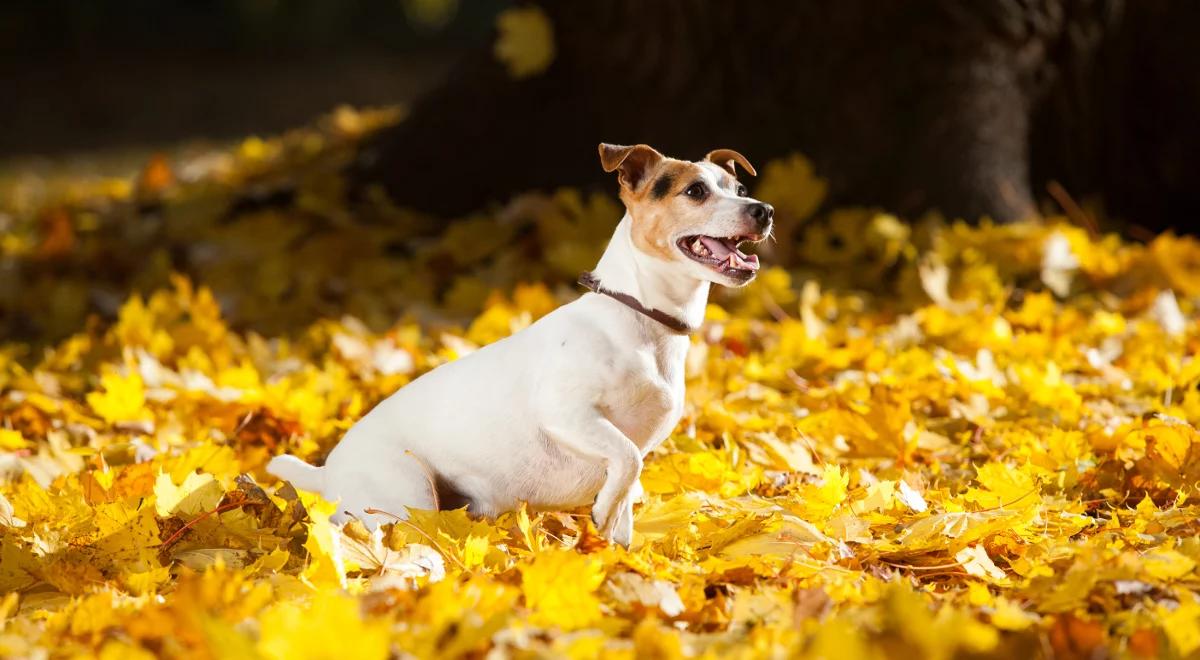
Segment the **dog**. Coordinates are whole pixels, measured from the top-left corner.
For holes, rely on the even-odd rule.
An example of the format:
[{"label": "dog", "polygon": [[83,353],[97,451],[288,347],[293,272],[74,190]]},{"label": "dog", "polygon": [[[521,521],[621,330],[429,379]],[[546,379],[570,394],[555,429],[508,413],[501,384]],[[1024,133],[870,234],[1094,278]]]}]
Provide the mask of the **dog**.
[{"label": "dog", "polygon": [[759,268],[758,256],[742,253],[739,244],[762,242],[772,231],[774,208],[748,196],[735,168],[757,174],[746,158],[732,149],[716,149],[695,163],[666,157],[649,146],[599,145],[600,162],[606,172],[616,172],[626,212],[594,270],[579,279],[589,291],[521,331],[428,372],[388,397],[357,422],[328,456],[323,467],[314,467],[290,455],[275,456],[266,467],[269,473],[340,504],[334,523],[356,517],[372,528],[393,518],[407,518],[408,510],[467,507],[471,514],[492,517],[525,503],[538,510],[559,510],[589,505],[597,529],[605,538],[628,547],[633,533],[633,504],[641,495],[639,480],[644,457],[667,438],[683,414],[685,360],[692,334],[703,321],[711,283],[740,288],[753,280]]}]

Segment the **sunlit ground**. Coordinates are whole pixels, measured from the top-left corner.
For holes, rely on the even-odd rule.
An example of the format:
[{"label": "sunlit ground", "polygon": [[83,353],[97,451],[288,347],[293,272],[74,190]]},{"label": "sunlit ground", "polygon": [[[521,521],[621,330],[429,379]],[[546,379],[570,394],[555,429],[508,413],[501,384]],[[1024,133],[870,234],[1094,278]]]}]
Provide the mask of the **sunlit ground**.
[{"label": "sunlit ground", "polygon": [[42,169],[9,167],[0,179],[0,319],[8,342],[0,353],[0,526],[0,653],[13,656],[89,654],[206,657],[354,657],[483,655],[775,656],[1091,656],[1098,648],[1137,656],[1188,655],[1200,649],[1196,532],[1200,404],[1200,242],[1168,236],[1137,245],[1052,216],[1044,224],[973,228],[928,217],[910,225],[870,208],[816,213],[826,187],[801,156],[766,165],[751,192],[779,208],[778,240],[762,253],[768,268],[747,290],[716,295],[688,359],[687,411],[669,441],[647,459],[632,548],[612,547],[595,535],[585,512],[513,512],[496,521],[471,520],[463,511],[422,512],[375,535],[326,523],[331,507],[264,474],[263,463],[284,450],[318,461],[371,405],[424,371],[508,334],[579,294],[572,281],[595,260],[622,211],[614,197],[571,190],[527,195],[452,223],[402,210],[371,189],[354,196],[341,173],[362,137],[396,118],[392,111],[342,111],[286,136]]}]

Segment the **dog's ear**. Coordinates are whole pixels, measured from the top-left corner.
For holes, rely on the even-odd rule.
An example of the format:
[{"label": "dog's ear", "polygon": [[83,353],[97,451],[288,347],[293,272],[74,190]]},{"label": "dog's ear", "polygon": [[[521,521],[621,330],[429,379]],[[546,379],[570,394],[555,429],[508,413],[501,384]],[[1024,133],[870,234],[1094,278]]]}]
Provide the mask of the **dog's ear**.
[{"label": "dog's ear", "polygon": [[630,190],[635,190],[645,180],[646,176],[663,158],[662,154],[646,144],[630,146],[615,145],[604,143],[599,145],[599,154],[603,169],[607,172],[619,171],[618,177],[621,184]]},{"label": "dog's ear", "polygon": [[752,176],[757,176],[756,170],[743,155],[736,151],[729,149],[717,149],[710,152],[705,156],[705,160],[716,164],[736,178],[737,174],[735,167],[735,163],[740,166]]}]

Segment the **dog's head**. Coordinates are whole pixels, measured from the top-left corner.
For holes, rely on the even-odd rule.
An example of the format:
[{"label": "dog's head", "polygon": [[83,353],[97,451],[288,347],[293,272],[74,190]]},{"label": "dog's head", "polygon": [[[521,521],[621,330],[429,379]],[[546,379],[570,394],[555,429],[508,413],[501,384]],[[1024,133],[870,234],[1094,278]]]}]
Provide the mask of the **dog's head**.
[{"label": "dog's head", "polygon": [[607,172],[618,171],[620,195],[632,219],[632,237],[635,247],[645,254],[668,263],[694,278],[734,287],[745,285],[754,278],[759,268],[758,256],[742,253],[737,247],[744,242],[760,242],[770,234],[773,220],[773,207],[749,197],[745,186],[738,181],[736,165],[753,175],[755,171],[745,157],[731,149],[712,150],[702,161],[690,162],[666,157],[647,145],[623,146],[601,143],[599,150],[602,165]]}]

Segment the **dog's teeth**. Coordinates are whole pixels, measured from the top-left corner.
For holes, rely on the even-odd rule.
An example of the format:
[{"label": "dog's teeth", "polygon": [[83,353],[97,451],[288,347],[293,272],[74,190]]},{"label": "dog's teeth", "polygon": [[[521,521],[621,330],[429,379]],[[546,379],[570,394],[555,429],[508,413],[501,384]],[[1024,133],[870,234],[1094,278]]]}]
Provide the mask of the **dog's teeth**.
[{"label": "dog's teeth", "polygon": [[693,242],[691,249],[698,254],[703,254],[707,252],[707,249],[699,238],[696,238]]}]

